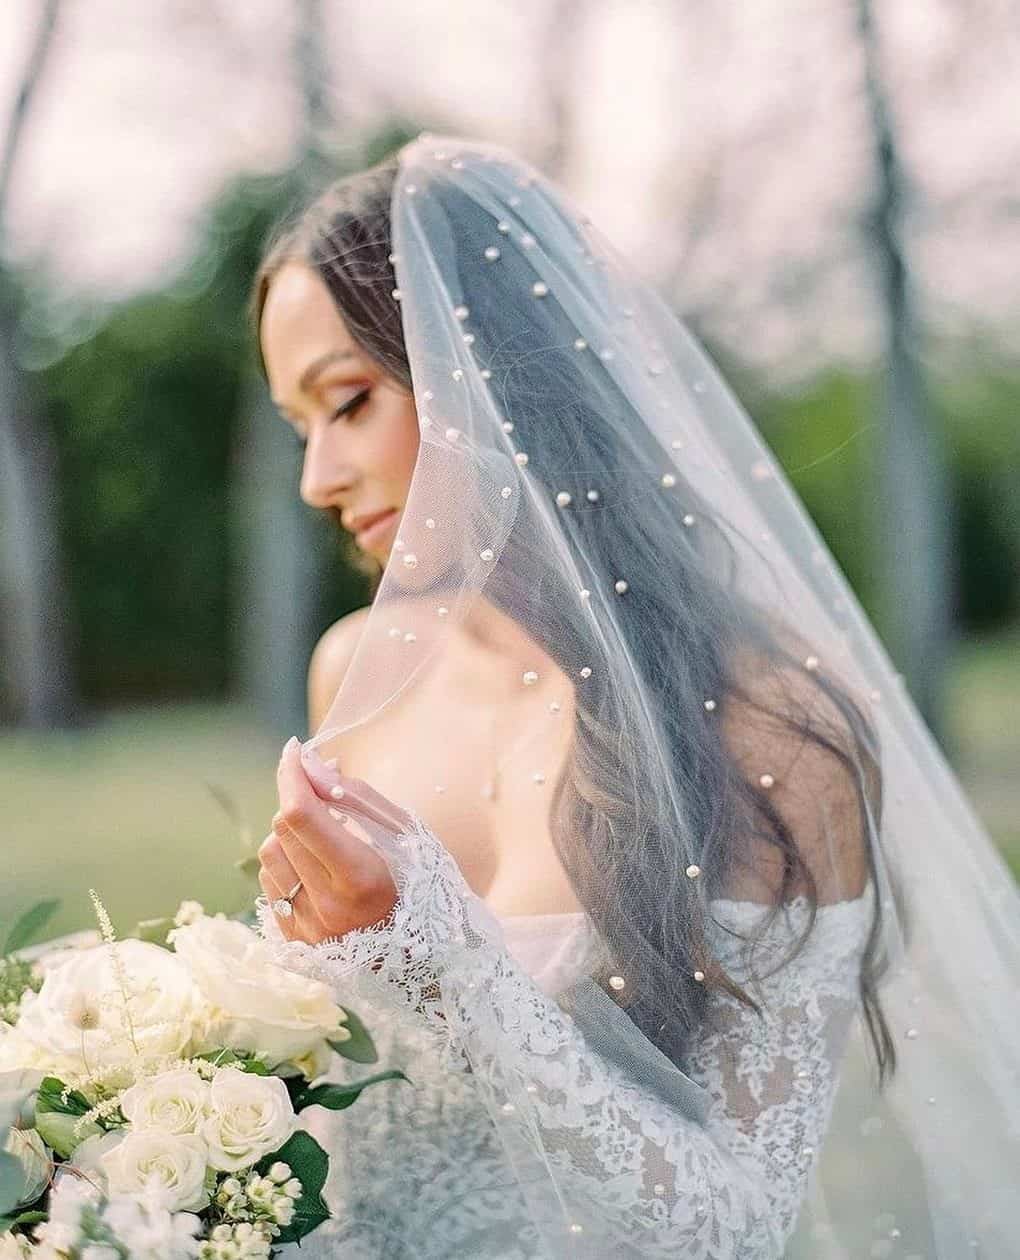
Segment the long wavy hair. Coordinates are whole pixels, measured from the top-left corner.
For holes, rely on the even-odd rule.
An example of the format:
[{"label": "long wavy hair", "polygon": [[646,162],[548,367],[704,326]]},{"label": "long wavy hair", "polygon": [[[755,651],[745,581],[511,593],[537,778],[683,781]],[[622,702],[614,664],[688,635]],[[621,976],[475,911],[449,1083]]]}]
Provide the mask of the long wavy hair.
[{"label": "long wavy hair", "polygon": [[[656,743],[669,754],[671,802],[664,812],[663,776],[631,734],[623,698],[596,687],[576,688],[574,739],[567,766],[555,789],[550,819],[554,843],[578,897],[627,975],[625,998],[602,976],[603,986],[650,1039],[679,1064],[692,1033],[707,1017],[709,991],[717,987],[759,1012],[757,1001],[712,957],[706,941],[705,906],[713,889],[722,896],[738,868],[759,861],[780,873],[773,911],[747,941],[751,950],[796,890],[810,905],[809,922],[784,963],[805,946],[821,899],[808,853],[819,839],[798,834],[727,733],[726,711],[752,716],[763,735],[782,733],[802,750],[809,746],[853,786],[854,819],[840,819],[850,834],[824,837],[822,843],[846,856],[849,846],[878,889],[883,780],[877,733],[850,689],[831,670],[819,669],[790,627],[773,623],[735,590],[736,557],[729,537],[678,469],[678,498],[643,493],[663,465],[663,452],[643,421],[627,427],[628,450],[621,460],[619,414],[631,406],[621,394],[614,398],[615,428],[573,403],[585,391],[570,388],[569,374],[580,370],[568,355],[550,371],[547,345],[528,343],[529,329],[499,329],[496,310],[488,335],[493,373],[498,375],[500,346],[512,344],[515,372],[502,378],[514,418],[559,409],[558,422],[583,425],[588,483],[609,485],[634,508],[616,516],[613,530],[596,528],[597,513],[570,513],[567,528],[592,571],[617,573],[621,557],[644,553],[660,576],[661,604],[627,598],[623,624],[638,683],[652,702]],[[339,180],[278,223],[267,243],[252,289],[250,313],[257,344],[265,300],[278,269],[299,260],[321,275],[351,336],[376,363],[410,392],[412,384],[392,266],[391,199],[399,161],[393,156],[362,172]],[[515,528],[485,595],[517,618],[526,608],[528,633],[571,676],[575,661],[591,656],[590,621],[569,616],[577,594],[554,589],[563,580],[534,543],[541,531]],[[896,1070],[896,1051],[877,992],[888,963],[882,943],[882,897],[876,895],[857,985],[882,1088]],[[699,518],[696,544],[674,518],[656,519],[680,501]],[[539,376],[520,375],[532,349],[546,357]],[[679,792],[684,812],[667,830],[662,821]],[[898,883],[882,860],[898,912],[906,920]],[[526,447],[533,452],[542,426],[534,426]],[[694,881],[686,872],[695,863],[706,877]],[[550,381],[560,381],[561,393],[549,397]]]}]

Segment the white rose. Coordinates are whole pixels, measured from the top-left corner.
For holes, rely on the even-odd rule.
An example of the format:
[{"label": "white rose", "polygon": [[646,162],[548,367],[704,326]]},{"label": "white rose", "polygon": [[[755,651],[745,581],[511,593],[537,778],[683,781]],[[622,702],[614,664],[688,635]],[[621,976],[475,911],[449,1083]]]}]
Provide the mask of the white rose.
[{"label": "white rose", "polygon": [[98,1157],[111,1194],[135,1195],[156,1191],[162,1204],[169,1211],[197,1212],[209,1205],[209,1196],[205,1186],[208,1157],[206,1144],[194,1134],[174,1134],[154,1129],[129,1130],[121,1141]]},{"label": "white rose", "polygon": [[346,1014],[334,1001],[328,985],[287,970],[276,962],[267,943],[250,928],[234,920],[206,917],[190,925],[173,930],[169,935],[180,959],[188,967],[201,993],[216,1010],[216,1016],[207,1033],[211,1043],[260,1054],[269,1067],[309,1054],[328,1036],[344,1038]]},{"label": "white rose", "polygon": [[222,1068],[213,1078],[210,1089],[210,1112],[203,1129],[203,1135],[208,1145],[210,1165],[218,1170],[232,1172],[250,1167],[266,1155],[275,1151],[291,1137],[297,1126],[297,1118],[284,1082],[275,1076],[262,1077],[233,1068]]},{"label": "white rose", "polygon": [[[182,1054],[188,1047],[201,1016],[201,1001],[187,968],[170,951],[150,943],[128,938],[112,947],[106,944],[74,953],[48,973],[38,994],[26,1005],[18,1021],[17,1032],[48,1055],[73,1062],[76,1071],[83,1073],[133,1067],[137,1051],[144,1057]],[[111,948],[115,949],[125,977],[131,1030],[129,1035],[123,1015],[124,1001],[110,955]]]},{"label": "white rose", "polygon": [[0,1260],[29,1260],[33,1253],[31,1244],[28,1238],[23,1235],[14,1235],[8,1232],[0,1235]]},{"label": "white rose", "polygon": [[0,1023],[0,1073],[28,1069],[65,1079],[80,1070],[80,1051],[76,1058],[58,1054],[54,1050],[27,1037],[18,1026],[13,1027]]},{"label": "white rose", "polygon": [[22,1166],[24,1182],[17,1206],[33,1203],[41,1194],[49,1182],[53,1169],[51,1158],[41,1137],[34,1129],[11,1128],[4,1146],[7,1152],[17,1158]]},{"label": "white rose", "polygon": [[209,1083],[189,1069],[176,1069],[140,1081],[125,1091],[120,1100],[120,1108],[134,1129],[155,1128],[174,1134],[200,1134],[209,1106]]},{"label": "white rose", "polygon": [[96,1193],[105,1193],[107,1186],[107,1177],[104,1159],[106,1155],[120,1145],[127,1135],[128,1129],[121,1128],[90,1135],[75,1148],[69,1162],[71,1167],[84,1174],[84,1178],[78,1177],[62,1165],[58,1168],[54,1187],[64,1193],[67,1182],[79,1186],[87,1186]]}]

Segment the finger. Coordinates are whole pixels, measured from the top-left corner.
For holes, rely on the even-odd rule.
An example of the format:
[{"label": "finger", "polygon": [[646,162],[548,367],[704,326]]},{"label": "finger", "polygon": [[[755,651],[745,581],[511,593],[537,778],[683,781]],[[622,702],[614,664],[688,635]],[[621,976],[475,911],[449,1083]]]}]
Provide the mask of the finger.
[{"label": "finger", "polygon": [[285,896],[302,877],[292,864],[278,837],[274,835],[266,838],[259,850],[259,859],[262,869],[266,870],[275,883],[283,889]]},{"label": "finger", "polygon": [[271,871],[280,863],[281,857],[295,874],[288,887],[292,887],[298,878],[319,897],[327,896],[334,882],[332,873],[306,844],[290,828],[280,814],[273,818],[273,828],[258,850],[259,861],[270,866]]},{"label": "finger", "polygon": [[379,858],[343,819],[332,800],[329,805],[315,792],[300,760],[300,744],[292,740],[284,749],[277,775],[280,809],[274,821],[274,831],[287,830],[325,866],[332,877],[353,878],[375,871]]},{"label": "finger", "polygon": [[364,780],[340,773],[337,769],[326,764],[314,749],[301,749],[301,762],[311,786],[321,799],[341,803],[343,808],[360,812],[396,833],[405,830],[410,822],[410,816],[406,810],[379,792]]},{"label": "finger", "polygon": [[[261,887],[271,907],[275,901],[282,897],[283,893],[266,868],[259,868],[258,879]],[[286,919],[277,915],[274,910],[273,914],[276,923],[283,936],[288,940],[293,940],[296,930],[292,919]]]},{"label": "finger", "polygon": [[[326,938],[330,934],[318,912],[307,888],[302,887],[292,901],[292,913],[289,917],[273,914],[287,940],[303,940],[313,944]],[[294,880],[284,888],[268,867],[261,867],[259,874],[259,882],[270,903],[282,898],[294,888]]]}]

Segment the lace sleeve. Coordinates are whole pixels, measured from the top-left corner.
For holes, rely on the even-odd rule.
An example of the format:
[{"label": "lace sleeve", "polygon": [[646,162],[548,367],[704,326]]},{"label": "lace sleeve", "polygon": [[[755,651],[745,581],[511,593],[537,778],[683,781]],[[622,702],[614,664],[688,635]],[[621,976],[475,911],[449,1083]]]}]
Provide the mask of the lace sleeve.
[{"label": "lace sleeve", "polygon": [[[261,927],[285,964],[331,982],[350,1000],[352,989],[367,989],[374,1004],[431,1030],[451,1069],[468,1067],[506,1149],[536,1228],[554,1256],[668,1257],[676,1260],[778,1260],[794,1227],[807,1177],[828,1123],[838,1069],[855,1005],[856,960],[867,920],[863,898],[820,908],[813,933],[799,957],[756,987],[766,1011],[761,1016],[725,994],[712,995],[712,1017],[691,1053],[686,1077],[644,1042],[644,1057],[614,1052],[611,1036],[590,1034],[560,1003],[541,992],[501,943],[499,924],[466,884],[451,856],[419,822],[388,854],[398,886],[398,905],[385,923],[313,946],[284,942],[269,908],[259,905]],[[719,957],[739,979],[738,942],[723,928],[747,928],[760,907],[748,902],[715,901]],[[782,930],[800,930],[807,905],[795,900],[781,914]],[[704,1106],[683,1106],[668,1073],[699,1095]]]}]

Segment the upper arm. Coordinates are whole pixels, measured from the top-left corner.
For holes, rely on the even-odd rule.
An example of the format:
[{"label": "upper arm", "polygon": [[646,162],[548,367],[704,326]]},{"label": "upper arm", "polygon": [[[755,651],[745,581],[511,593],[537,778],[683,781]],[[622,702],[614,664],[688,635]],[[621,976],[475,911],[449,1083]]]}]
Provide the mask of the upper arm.
[{"label": "upper arm", "polygon": [[362,608],[345,615],[327,629],[320,638],[310,658],[307,683],[309,727],[311,733],[316,732],[327,714],[339,689],[360,637],[363,625],[370,609]]},{"label": "upper arm", "polygon": [[[869,766],[851,721],[814,676],[806,676],[796,669],[760,663],[740,681],[747,694],[727,699],[723,720],[724,738],[740,772],[777,812],[814,881],[819,904],[859,897],[868,879],[870,838],[864,801],[870,790],[873,766]],[[739,889],[730,896],[772,903],[778,898],[783,868],[782,850],[764,837],[751,843],[749,863],[733,873]],[[805,879],[798,874],[787,896],[808,891]],[[748,823],[758,833],[768,821],[761,814]],[[772,776],[772,786],[763,787],[762,775]]]}]

